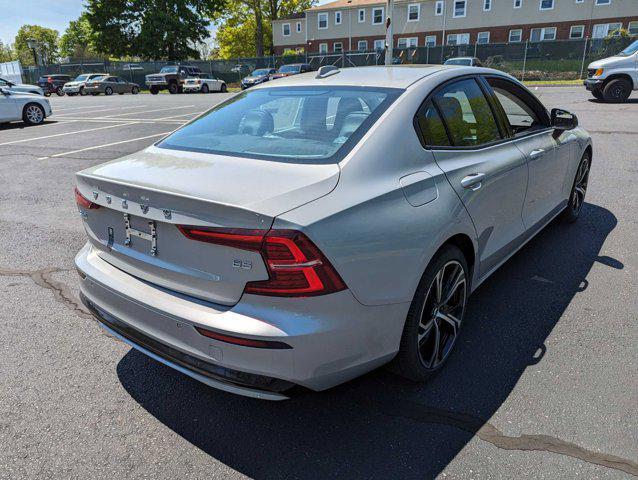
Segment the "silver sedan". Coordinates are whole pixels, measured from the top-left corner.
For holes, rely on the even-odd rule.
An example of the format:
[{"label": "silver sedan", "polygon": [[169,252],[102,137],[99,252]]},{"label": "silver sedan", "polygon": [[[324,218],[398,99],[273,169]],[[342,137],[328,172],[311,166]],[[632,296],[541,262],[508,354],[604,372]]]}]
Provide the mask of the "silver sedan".
[{"label": "silver sedan", "polygon": [[556,216],[573,223],[582,211],[592,156],[592,142],[573,114],[560,110],[547,111],[531,92],[513,78],[495,70],[472,67],[404,67],[326,68],[264,84],[240,93],[141,152],[78,172],[75,195],[89,240],[76,257],[82,299],[106,330],[145,354],[211,386],[235,393],[274,400],[287,398],[299,385],[316,391],[329,388],[389,362],[406,378],[423,382],[438,372],[449,358],[464,322],[468,295]]}]

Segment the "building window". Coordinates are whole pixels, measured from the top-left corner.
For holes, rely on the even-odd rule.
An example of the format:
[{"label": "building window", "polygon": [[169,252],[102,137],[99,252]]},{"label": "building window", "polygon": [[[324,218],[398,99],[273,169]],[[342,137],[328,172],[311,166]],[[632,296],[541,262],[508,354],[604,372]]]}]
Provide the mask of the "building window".
[{"label": "building window", "polygon": [[552,10],[554,7],[554,0],[540,0],[540,10]]},{"label": "building window", "polygon": [[333,49],[334,53],[342,53],[343,51],[343,46],[342,42],[334,42],[333,45]]},{"label": "building window", "polygon": [[365,22],[365,9],[359,9],[358,12],[358,22],[361,23]]},{"label": "building window", "polygon": [[442,0],[438,0],[435,4],[435,15],[439,16],[443,14],[443,2]]},{"label": "building window", "polygon": [[298,33],[302,31],[302,26],[301,22],[296,22],[296,32]]},{"label": "building window", "polygon": [[547,27],[545,28],[535,28],[531,29],[530,38],[531,43],[532,42],[547,41],[556,40],[556,27]]},{"label": "building window", "polygon": [[569,38],[572,39],[578,39],[583,38],[584,32],[584,25],[572,25],[570,29],[570,33]]},{"label": "building window", "polygon": [[328,13],[319,13],[317,19],[318,17],[318,29],[327,29],[328,27]]},{"label": "building window", "polygon": [[522,6],[522,0],[514,0],[514,8],[521,8]]},{"label": "building window", "polygon": [[374,41],[374,49],[377,51],[386,49],[385,48],[385,40],[383,39],[378,39]]},{"label": "building window", "polygon": [[416,48],[418,45],[418,38],[416,37],[410,37],[408,38],[399,38],[397,42],[397,47],[400,48]]},{"label": "building window", "polygon": [[604,38],[608,36],[613,34],[618,31],[622,28],[622,23],[610,23],[608,24],[598,24],[594,25],[592,36],[594,38]]},{"label": "building window", "polygon": [[638,35],[638,21],[633,21],[628,23],[628,30],[630,35]]},{"label": "building window", "polygon": [[492,0],[484,0],[483,5],[483,10],[485,11],[489,11],[491,10]]},{"label": "building window", "polygon": [[522,41],[522,29],[515,29],[509,31],[509,42],[512,43],[517,43]]},{"label": "building window", "polygon": [[611,0],[596,0],[595,3],[596,6],[604,5],[608,5],[611,4]]},{"label": "building window", "polygon": [[461,34],[449,34],[447,37],[447,44],[450,45],[465,45],[469,44],[470,37],[470,33],[463,33]]},{"label": "building window", "polygon": [[455,0],[454,3],[453,18],[458,18],[467,16],[466,15],[466,0]]},{"label": "building window", "polygon": [[477,36],[477,43],[480,44],[488,44],[490,40],[490,33],[489,31],[485,31],[483,32],[479,32]]},{"label": "building window", "polygon": [[420,17],[420,4],[409,4],[408,7],[407,22],[413,21],[418,21]]},{"label": "building window", "polygon": [[357,44],[357,47],[358,51],[366,51],[368,48],[368,44],[367,40],[359,40]]},{"label": "building window", "polygon": [[282,32],[283,36],[290,36],[291,32],[291,27],[289,23],[286,23],[282,24]]},{"label": "building window", "polygon": [[328,53],[328,44],[326,43],[320,43],[319,46],[319,53],[324,54]]},{"label": "building window", "polygon": [[342,13],[341,11],[337,11],[336,13],[335,11],[335,25],[340,25],[342,22]]},{"label": "building window", "polygon": [[576,3],[579,4],[584,2],[584,0],[576,0]]},{"label": "building window", "polygon": [[372,24],[375,25],[383,24],[384,20],[384,10],[383,6],[378,8],[373,8],[372,11]]},{"label": "building window", "polygon": [[437,39],[436,35],[429,35],[425,37],[425,45],[428,47],[435,47],[437,43]]}]

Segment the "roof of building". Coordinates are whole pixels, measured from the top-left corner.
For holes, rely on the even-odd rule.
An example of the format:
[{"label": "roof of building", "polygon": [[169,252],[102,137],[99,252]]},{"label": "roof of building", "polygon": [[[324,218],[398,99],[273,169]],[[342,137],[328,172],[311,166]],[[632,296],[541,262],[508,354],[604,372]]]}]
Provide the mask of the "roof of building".
[{"label": "roof of building", "polygon": [[382,0],[337,0],[324,4],[315,6],[307,10],[308,11],[326,10],[338,8],[345,8],[361,6],[374,5],[384,4],[385,2]]},{"label": "roof of building", "polygon": [[287,16],[278,18],[277,20],[289,20],[305,18],[305,12],[301,12],[293,14]]}]

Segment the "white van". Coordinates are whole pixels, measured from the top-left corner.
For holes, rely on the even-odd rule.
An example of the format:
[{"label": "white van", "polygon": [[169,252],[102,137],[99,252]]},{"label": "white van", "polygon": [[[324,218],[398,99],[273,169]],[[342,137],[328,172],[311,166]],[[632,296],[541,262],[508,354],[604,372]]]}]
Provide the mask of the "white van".
[{"label": "white van", "polygon": [[630,95],[632,90],[638,90],[638,39],[621,52],[614,56],[599,60],[591,63],[588,67],[588,76],[584,83],[587,90],[591,91],[595,98],[612,103],[620,103],[626,101]]}]

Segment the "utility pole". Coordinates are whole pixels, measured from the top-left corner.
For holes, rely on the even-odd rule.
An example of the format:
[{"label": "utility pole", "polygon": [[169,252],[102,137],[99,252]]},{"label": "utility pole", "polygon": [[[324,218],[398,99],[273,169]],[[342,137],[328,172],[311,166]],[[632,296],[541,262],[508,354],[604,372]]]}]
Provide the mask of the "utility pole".
[{"label": "utility pole", "polygon": [[385,66],[392,66],[393,52],[393,45],[392,22],[391,18],[392,16],[392,12],[393,0],[386,0],[386,24],[385,55]]}]

